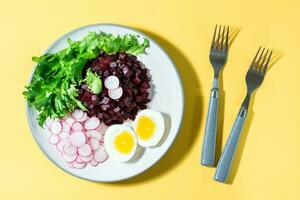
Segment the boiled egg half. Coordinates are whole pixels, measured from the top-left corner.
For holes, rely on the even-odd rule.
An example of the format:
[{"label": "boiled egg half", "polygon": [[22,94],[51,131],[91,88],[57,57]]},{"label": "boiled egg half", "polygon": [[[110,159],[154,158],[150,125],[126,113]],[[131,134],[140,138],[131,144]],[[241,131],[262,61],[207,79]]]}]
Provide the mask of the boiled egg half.
[{"label": "boiled egg half", "polygon": [[125,125],[112,125],[107,129],[105,134],[104,141],[105,148],[110,157],[116,160],[125,162],[130,160],[134,155],[136,151],[137,145],[137,141],[136,136],[133,130],[129,127]]},{"label": "boiled egg half", "polygon": [[163,137],[165,129],[165,124],[163,115],[159,112],[151,109],[146,109],[141,111],[137,114],[136,118],[133,123],[133,127],[138,139],[138,142],[141,146],[146,147],[152,147],[157,145]]}]

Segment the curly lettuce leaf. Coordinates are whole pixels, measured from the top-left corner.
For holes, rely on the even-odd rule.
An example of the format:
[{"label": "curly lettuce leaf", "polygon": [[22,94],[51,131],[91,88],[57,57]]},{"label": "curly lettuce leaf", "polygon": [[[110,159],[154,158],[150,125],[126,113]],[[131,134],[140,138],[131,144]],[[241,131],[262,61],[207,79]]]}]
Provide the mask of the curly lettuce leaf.
[{"label": "curly lettuce leaf", "polygon": [[145,53],[145,49],[149,46],[149,42],[146,38],[142,41],[139,40],[138,36],[133,35],[115,36],[102,32],[98,33],[94,32],[90,32],[81,41],[73,41],[68,38],[68,47],[54,54],[48,53],[39,57],[33,57],[32,60],[37,63],[37,65],[30,84],[26,86],[23,94],[28,101],[30,105],[39,111],[38,122],[42,126],[47,118],[61,118],[65,116],[76,108],[85,109],[84,105],[77,99],[77,87],[82,80],[82,72],[85,65],[92,59],[96,58],[101,50],[102,50],[108,54],[112,54],[118,52],[127,52],[125,53],[136,55]]},{"label": "curly lettuce leaf", "polygon": [[102,90],[102,82],[100,77],[96,74],[90,71],[92,70],[88,69],[86,75],[85,81],[86,81],[88,87],[92,93],[96,94],[100,94]]}]

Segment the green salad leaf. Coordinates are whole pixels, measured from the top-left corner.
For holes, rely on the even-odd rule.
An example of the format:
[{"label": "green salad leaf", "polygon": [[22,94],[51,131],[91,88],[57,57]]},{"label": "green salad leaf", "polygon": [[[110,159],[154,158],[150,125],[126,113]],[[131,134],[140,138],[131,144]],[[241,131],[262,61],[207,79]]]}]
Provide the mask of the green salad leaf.
[{"label": "green salad leaf", "polygon": [[86,75],[85,81],[86,81],[88,87],[92,93],[97,94],[101,93],[102,89],[102,82],[100,77],[95,73],[91,72],[90,68],[89,70],[88,68]]},{"label": "green salad leaf", "polygon": [[[119,52],[124,52],[135,55],[145,53],[145,49],[149,46],[149,42],[147,39],[139,40],[138,36],[132,35],[116,36],[102,32],[98,33],[94,32],[90,32],[81,41],[73,41],[68,38],[68,47],[56,53],[47,53],[39,57],[33,57],[32,60],[37,63],[36,68],[31,80],[30,84],[26,86],[23,94],[31,106],[35,108],[39,112],[38,121],[41,126],[43,125],[47,117],[54,118],[62,118],[79,106],[80,109],[86,110],[85,106],[77,99],[77,87],[82,81],[82,71],[87,62],[97,57],[101,49],[108,54]],[[94,79],[95,83],[90,84],[92,91],[101,92],[100,82],[95,76]]]}]

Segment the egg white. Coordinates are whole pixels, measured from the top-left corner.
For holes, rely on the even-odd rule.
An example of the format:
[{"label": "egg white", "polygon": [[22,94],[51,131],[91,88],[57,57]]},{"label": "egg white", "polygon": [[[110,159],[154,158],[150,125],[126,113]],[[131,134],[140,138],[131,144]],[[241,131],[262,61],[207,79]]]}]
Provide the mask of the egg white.
[{"label": "egg white", "polygon": [[[104,140],[104,145],[107,152],[111,158],[120,161],[125,162],[130,160],[134,155],[136,151],[137,145],[137,138],[135,132],[129,127],[125,125],[112,125],[106,130]],[[120,133],[124,132],[124,131],[128,132],[132,136],[134,143],[134,145],[130,153],[126,154],[124,154],[118,151],[115,147],[114,143],[115,139]]]},{"label": "egg white", "polygon": [[161,140],[163,137],[165,130],[165,123],[163,115],[159,112],[154,110],[149,109],[145,109],[145,110],[140,111],[137,115],[133,123],[133,127],[135,131],[137,130],[137,125],[139,120],[142,116],[146,116],[150,118],[155,124],[156,128],[155,132],[154,132],[152,137],[146,140],[143,139],[139,137],[140,136],[136,133],[138,140],[138,144],[144,147],[150,147],[157,146],[157,145]]}]

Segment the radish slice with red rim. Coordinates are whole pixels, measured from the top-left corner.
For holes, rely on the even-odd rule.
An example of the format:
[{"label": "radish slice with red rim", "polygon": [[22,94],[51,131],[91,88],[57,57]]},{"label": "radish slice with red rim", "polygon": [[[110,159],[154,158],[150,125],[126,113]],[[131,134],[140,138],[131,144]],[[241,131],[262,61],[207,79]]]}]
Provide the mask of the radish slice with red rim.
[{"label": "radish slice with red rim", "polygon": [[68,132],[64,132],[64,131],[60,133],[59,132],[59,136],[62,140],[66,140],[70,138],[70,134]]},{"label": "radish slice with red rim", "polygon": [[111,75],[112,76],[108,76],[104,81],[104,84],[107,89],[115,89],[119,87],[119,80],[117,76]]},{"label": "radish slice with red rim", "polygon": [[88,162],[92,160],[94,155],[92,152],[90,155],[86,156],[80,156],[79,154],[80,159],[84,162]]},{"label": "radish slice with red rim", "polygon": [[102,135],[96,130],[91,130],[86,132],[88,138],[94,138],[98,140],[99,141],[102,137]]},{"label": "radish slice with red rim", "polygon": [[58,143],[60,139],[58,135],[50,135],[49,142],[49,143],[54,145]]},{"label": "radish slice with red rim", "polygon": [[73,155],[71,156],[66,154],[62,154],[65,161],[70,163],[71,162],[75,161],[78,155],[78,154]]},{"label": "radish slice with red rim", "polygon": [[94,167],[98,166],[99,162],[98,162],[93,159],[92,160],[88,162]]},{"label": "radish slice with red rim", "polygon": [[65,132],[70,132],[71,126],[65,122],[62,122],[62,131]]},{"label": "radish slice with red rim", "polygon": [[108,155],[106,151],[105,150],[103,145],[101,145],[99,149],[96,151],[95,152],[94,156],[94,160],[101,163],[108,159]]},{"label": "radish slice with red rim", "polygon": [[92,150],[98,150],[100,148],[100,144],[98,140],[94,138],[90,138],[89,141],[90,146]]},{"label": "radish slice with red rim", "polygon": [[64,147],[66,143],[66,142],[62,140],[60,141],[56,144],[56,147],[58,151],[63,152]]},{"label": "radish slice with red rim", "polygon": [[85,168],[87,164],[83,162],[81,163],[75,161],[75,162],[72,163],[73,167],[77,169],[81,169]]},{"label": "radish slice with red rim", "polygon": [[79,122],[83,122],[87,120],[89,118],[86,112],[84,112],[83,117],[79,119],[76,120]]},{"label": "radish slice with red rim", "polygon": [[51,133],[54,134],[59,134],[62,130],[62,126],[61,122],[57,121],[55,121],[51,124],[50,129]]},{"label": "radish slice with red rim", "polygon": [[71,114],[74,119],[77,120],[83,117],[84,112],[80,109],[77,109],[73,111],[72,114]]},{"label": "radish slice with red rim", "polygon": [[81,156],[87,156],[91,154],[91,150],[92,150],[90,145],[88,144],[84,144],[84,145],[78,148],[78,154]]},{"label": "radish slice with red rim", "polygon": [[96,117],[92,117],[88,119],[85,121],[84,127],[88,130],[93,130],[97,128],[98,128],[98,127],[100,124],[100,120]]},{"label": "radish slice with red rim", "polygon": [[68,117],[63,121],[66,123],[70,126],[72,126],[72,125],[75,121],[72,117]]},{"label": "radish slice with red rim", "polygon": [[108,95],[111,99],[116,100],[122,97],[123,93],[123,89],[120,87],[119,87],[115,89],[108,90]]},{"label": "radish slice with red rim", "polygon": [[45,124],[50,130],[51,124],[55,121],[49,117],[48,117],[45,122]]},{"label": "radish slice with red rim", "polygon": [[77,156],[76,160],[75,161],[79,163],[84,163],[86,161],[82,161],[80,157],[81,156]]},{"label": "radish slice with red rim", "polygon": [[104,135],[108,127],[108,125],[107,127],[104,123],[100,123],[99,128],[98,126],[97,131],[102,135]]},{"label": "radish slice with red rim", "polygon": [[71,156],[77,154],[77,148],[71,145],[65,145],[63,149],[63,152],[67,155]]},{"label": "radish slice with red rim", "polygon": [[83,127],[81,123],[79,122],[74,122],[72,126],[72,130],[75,131],[82,131],[83,129]]},{"label": "radish slice with red rim", "polygon": [[70,137],[70,141],[73,146],[78,147],[83,146],[86,142],[86,138],[83,132],[79,131],[77,131],[73,133]]}]

